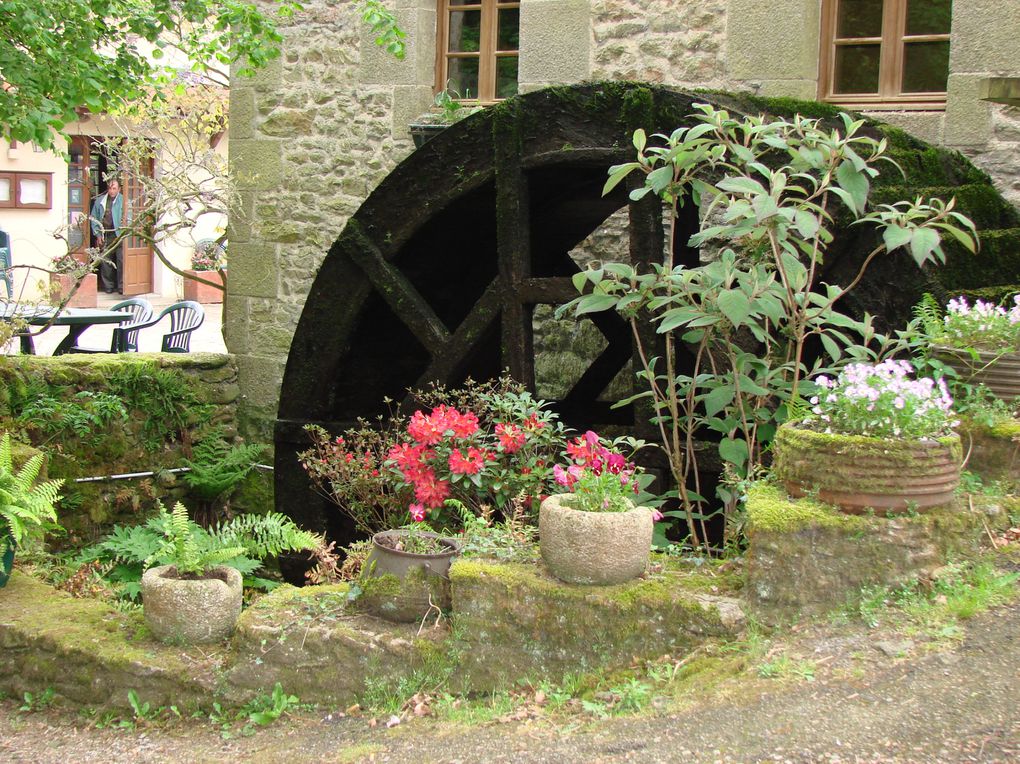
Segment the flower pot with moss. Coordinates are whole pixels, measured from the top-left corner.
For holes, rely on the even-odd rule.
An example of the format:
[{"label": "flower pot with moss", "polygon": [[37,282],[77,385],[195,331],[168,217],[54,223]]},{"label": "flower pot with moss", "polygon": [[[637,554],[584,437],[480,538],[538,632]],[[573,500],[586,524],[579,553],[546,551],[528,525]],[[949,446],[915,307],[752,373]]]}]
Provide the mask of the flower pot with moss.
[{"label": "flower pot with moss", "polygon": [[425,143],[457,122],[481,109],[477,106],[469,106],[462,102],[458,93],[450,90],[444,90],[435,96],[433,107],[430,111],[418,116],[408,127],[416,149],[422,147]]},{"label": "flower pot with moss", "polygon": [[622,583],[641,575],[647,568],[651,550],[655,511],[644,507],[635,507],[632,498],[639,483],[638,469],[623,456],[605,445],[596,433],[589,431],[570,443],[567,450],[574,463],[565,469],[557,464],[553,471],[557,482],[572,492],[550,496],[541,503],[539,515],[539,547],[544,564],[555,577],[567,583],[589,585],[610,585]]},{"label": "flower pot with moss", "polygon": [[54,505],[59,497],[59,490],[63,480],[53,480],[35,484],[45,458],[41,453],[34,454],[16,472],[13,467],[10,435],[5,432],[0,441],[0,588],[5,586],[10,576],[16,550],[28,540],[41,535],[48,530],[60,530]]},{"label": "flower pot with moss", "polygon": [[405,528],[385,531],[375,534],[372,539],[372,548],[363,567],[359,585],[362,590],[358,601],[367,612],[387,620],[397,622],[416,622],[425,617],[430,611],[448,609],[451,605],[449,574],[450,565],[461,549],[458,542],[431,532]]},{"label": "flower pot with moss", "polygon": [[953,370],[961,382],[973,385],[984,385],[997,398],[1011,402],[1020,395],[1020,296],[1015,296],[1011,307],[1000,306],[978,299],[972,307],[964,296],[950,300],[944,312],[929,294],[918,308],[923,331],[933,347],[933,356]]},{"label": "flower pot with moss", "polygon": [[959,480],[962,454],[959,436],[950,429],[956,424],[944,384],[928,379],[910,380],[910,365],[902,361],[888,361],[878,365],[854,364],[847,366],[836,380],[818,377],[819,394],[812,399],[812,413],[799,422],[787,423],[780,427],[775,442],[773,471],[793,497],[811,495],[848,513],[900,514],[952,505]]}]

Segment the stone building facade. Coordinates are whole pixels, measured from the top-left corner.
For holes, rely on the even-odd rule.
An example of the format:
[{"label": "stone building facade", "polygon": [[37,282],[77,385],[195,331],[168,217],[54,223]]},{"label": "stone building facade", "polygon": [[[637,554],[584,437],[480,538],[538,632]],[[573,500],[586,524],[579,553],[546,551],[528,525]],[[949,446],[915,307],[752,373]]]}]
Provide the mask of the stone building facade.
[{"label": "stone building facade", "polygon": [[[226,304],[226,342],[237,358],[248,433],[269,440],[290,343],[316,270],[347,221],[383,177],[413,150],[407,125],[432,103],[435,88],[437,0],[392,0],[402,27],[408,34],[407,57],[400,62],[376,47],[349,0],[304,0],[304,10],[284,25],[283,55],[252,79],[237,79],[231,88],[231,162],[240,182],[244,212],[230,223],[230,279]],[[520,92],[590,80],[627,79],[691,88],[724,89],[806,99],[818,99],[823,5],[819,0],[521,0],[518,84]],[[1001,193],[1020,205],[1020,109],[982,99],[997,88],[1012,96],[1010,77],[1020,77],[1020,4],[991,0],[956,0],[952,4],[949,74],[944,107],[883,110],[873,113],[929,142],[958,149],[991,174]]]}]

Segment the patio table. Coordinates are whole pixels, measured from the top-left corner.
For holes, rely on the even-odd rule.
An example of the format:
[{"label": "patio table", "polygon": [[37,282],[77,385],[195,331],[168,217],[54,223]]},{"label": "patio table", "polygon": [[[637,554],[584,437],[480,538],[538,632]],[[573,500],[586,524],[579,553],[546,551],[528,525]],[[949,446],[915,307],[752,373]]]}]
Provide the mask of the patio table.
[{"label": "patio table", "polygon": [[[132,319],[132,314],[128,312],[86,308],[67,308],[55,315],[55,309],[23,309],[16,306],[6,305],[0,317],[6,321],[16,317],[23,319],[31,326],[67,326],[69,330],[67,336],[61,340],[53,352],[54,356],[65,354],[77,345],[78,339],[90,326],[102,324],[118,324]],[[25,354],[35,354],[33,337],[29,334],[20,334],[21,351]]]}]

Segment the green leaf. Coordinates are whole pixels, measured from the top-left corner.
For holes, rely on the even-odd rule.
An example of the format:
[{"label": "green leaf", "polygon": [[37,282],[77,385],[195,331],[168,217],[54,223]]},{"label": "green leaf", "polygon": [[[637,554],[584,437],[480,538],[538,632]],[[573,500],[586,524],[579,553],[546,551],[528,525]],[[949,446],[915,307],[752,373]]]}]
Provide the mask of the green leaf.
[{"label": "green leaf", "polygon": [[767,195],[766,189],[757,181],[751,178],[740,176],[735,177],[726,178],[717,184],[718,188],[732,193],[756,195],[760,194]]},{"label": "green leaf", "polygon": [[730,463],[736,466],[742,470],[745,466],[749,456],[749,451],[746,441],[742,439],[725,439],[720,442],[718,449],[720,457],[725,461]]},{"label": "green leaf", "polygon": [[896,249],[909,243],[912,237],[912,231],[897,224],[887,226],[883,232],[883,240],[887,251],[891,252]]},{"label": "green leaf", "polygon": [[718,307],[734,327],[738,328],[744,324],[750,314],[751,308],[750,299],[739,289],[723,291],[719,296],[717,302]]},{"label": "green leaf", "polygon": [[735,388],[731,385],[722,385],[708,392],[702,400],[705,410],[706,416],[711,417],[716,415],[732,402],[735,396]]},{"label": "green leaf", "polygon": [[856,170],[852,162],[844,161],[836,170],[836,180],[840,187],[847,192],[852,200],[851,208],[859,215],[864,213],[866,203],[870,188],[870,182],[865,174]]},{"label": "green leaf", "polygon": [[918,265],[922,265],[931,258],[932,252],[939,246],[940,238],[938,232],[931,228],[918,228],[913,231],[910,242],[910,249],[912,257]]},{"label": "green leaf", "polygon": [[611,295],[599,294],[592,294],[583,296],[577,300],[576,315],[599,312],[614,308],[617,302],[617,298]]},{"label": "green leaf", "polygon": [[819,336],[822,343],[827,353],[834,362],[838,362],[842,356],[842,352],[839,346],[828,334],[822,333]]}]

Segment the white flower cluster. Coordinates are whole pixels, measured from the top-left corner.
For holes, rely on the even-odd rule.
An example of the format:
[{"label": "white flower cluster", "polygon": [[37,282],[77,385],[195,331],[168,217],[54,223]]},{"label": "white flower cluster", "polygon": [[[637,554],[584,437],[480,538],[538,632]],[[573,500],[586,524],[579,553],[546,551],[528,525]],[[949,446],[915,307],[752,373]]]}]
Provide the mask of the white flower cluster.
[{"label": "white flower cluster", "polygon": [[835,379],[821,375],[813,381],[821,388],[819,394],[810,399],[813,415],[805,423],[818,423],[828,432],[886,437],[927,438],[946,434],[958,424],[953,411],[953,402],[943,381],[936,382],[929,378],[911,379],[913,367],[907,361],[888,360],[877,365],[848,364]]},{"label": "white flower cluster", "polygon": [[1012,307],[1008,308],[978,299],[972,307],[964,296],[958,297],[949,301],[943,320],[943,336],[935,339],[957,347],[997,350],[1020,348],[1020,294],[1014,298]]}]

